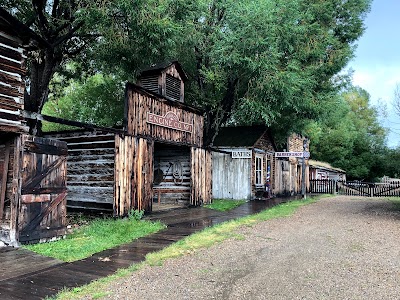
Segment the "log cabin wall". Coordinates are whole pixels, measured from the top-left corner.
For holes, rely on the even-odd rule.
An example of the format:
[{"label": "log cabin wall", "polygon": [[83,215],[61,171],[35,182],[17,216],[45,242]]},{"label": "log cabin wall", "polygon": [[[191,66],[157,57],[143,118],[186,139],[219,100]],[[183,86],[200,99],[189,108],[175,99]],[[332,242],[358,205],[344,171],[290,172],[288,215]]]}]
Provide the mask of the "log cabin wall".
[{"label": "log cabin wall", "polygon": [[9,31],[4,20],[0,17],[0,91],[0,131],[5,132],[26,132],[29,130],[20,116],[19,113],[24,107],[24,93],[25,87],[23,78],[26,74],[25,67],[25,57],[24,50],[22,46],[22,41]]},{"label": "log cabin wall", "polygon": [[67,208],[74,210],[85,210],[111,212],[113,211],[114,195],[114,169],[115,147],[115,135],[112,133],[97,131],[94,132],[81,130],[79,131],[68,132],[48,135],[67,143],[68,148],[67,169],[68,195]]}]

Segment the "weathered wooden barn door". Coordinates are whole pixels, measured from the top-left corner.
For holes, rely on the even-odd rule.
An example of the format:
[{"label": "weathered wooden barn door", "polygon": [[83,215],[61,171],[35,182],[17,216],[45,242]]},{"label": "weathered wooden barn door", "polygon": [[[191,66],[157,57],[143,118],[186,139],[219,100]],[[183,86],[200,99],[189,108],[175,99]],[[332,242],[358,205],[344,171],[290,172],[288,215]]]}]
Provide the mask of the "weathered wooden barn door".
[{"label": "weathered wooden barn door", "polygon": [[152,210],[152,203],[153,193],[152,189],[153,175],[153,155],[154,141],[130,136],[116,136],[115,163],[115,185],[114,214],[120,216],[126,216],[131,209],[143,210],[148,212]]},{"label": "weathered wooden barn door", "polygon": [[18,220],[19,234],[19,242],[23,243],[40,241],[42,239],[47,239],[65,234],[66,218],[66,197],[67,193],[66,184],[66,168],[67,146],[65,142],[26,135],[22,135],[22,144],[21,161],[21,192],[20,211]]},{"label": "weathered wooden barn door", "polygon": [[190,204],[196,206],[212,202],[211,201],[212,193],[212,156],[211,152],[204,149],[192,147],[191,150],[191,191]]}]

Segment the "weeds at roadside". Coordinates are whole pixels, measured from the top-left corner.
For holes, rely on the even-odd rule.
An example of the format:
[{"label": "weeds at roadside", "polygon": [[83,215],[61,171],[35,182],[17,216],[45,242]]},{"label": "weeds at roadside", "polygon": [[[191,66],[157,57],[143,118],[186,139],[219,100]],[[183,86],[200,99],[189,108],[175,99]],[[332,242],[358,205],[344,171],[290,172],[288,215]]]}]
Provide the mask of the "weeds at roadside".
[{"label": "weeds at roadside", "polygon": [[144,212],[135,211],[130,213],[129,217],[124,219],[115,219],[111,218],[97,219],[92,219],[87,221],[64,239],[56,241],[38,244],[22,246],[25,248],[45,256],[52,257],[63,261],[70,262],[89,257],[95,253],[121,245],[132,241],[136,239],[156,232],[166,227],[159,222],[153,222],[140,220]]},{"label": "weeds at roadside", "polygon": [[238,200],[220,199],[214,199],[212,203],[210,204],[204,205],[204,207],[220,211],[227,211],[235,208],[245,203],[247,201],[243,200]]}]

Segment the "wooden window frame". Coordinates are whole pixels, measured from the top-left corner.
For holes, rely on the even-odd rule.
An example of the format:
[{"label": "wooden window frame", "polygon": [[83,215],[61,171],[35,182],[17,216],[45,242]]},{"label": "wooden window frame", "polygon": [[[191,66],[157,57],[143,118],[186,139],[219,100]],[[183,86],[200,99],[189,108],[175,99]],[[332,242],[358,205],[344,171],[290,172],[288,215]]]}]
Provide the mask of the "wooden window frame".
[{"label": "wooden window frame", "polygon": [[[254,177],[256,187],[259,187],[264,185],[263,179],[264,171],[264,156],[259,154],[256,154],[255,157],[255,165],[254,169],[255,179]],[[258,166],[258,160],[260,160],[260,164]],[[258,176],[259,173],[259,178]]]}]

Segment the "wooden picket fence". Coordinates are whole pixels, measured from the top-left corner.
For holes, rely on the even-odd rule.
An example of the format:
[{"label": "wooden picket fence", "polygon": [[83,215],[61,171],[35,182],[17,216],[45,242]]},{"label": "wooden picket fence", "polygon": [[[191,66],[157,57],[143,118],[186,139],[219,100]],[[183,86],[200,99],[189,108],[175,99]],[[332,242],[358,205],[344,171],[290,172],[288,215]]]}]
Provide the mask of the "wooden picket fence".
[{"label": "wooden picket fence", "polygon": [[310,193],[314,193],[319,194],[323,193],[328,194],[334,194],[354,196],[375,197],[400,197],[400,182],[376,183],[372,183],[356,181],[338,181],[327,179],[322,179],[320,180],[310,180],[310,185],[308,191]]},{"label": "wooden picket fence", "polygon": [[337,191],[337,183],[335,180],[323,179],[313,179],[315,180],[310,180],[310,185],[308,191],[308,193],[325,194],[335,194]]}]

